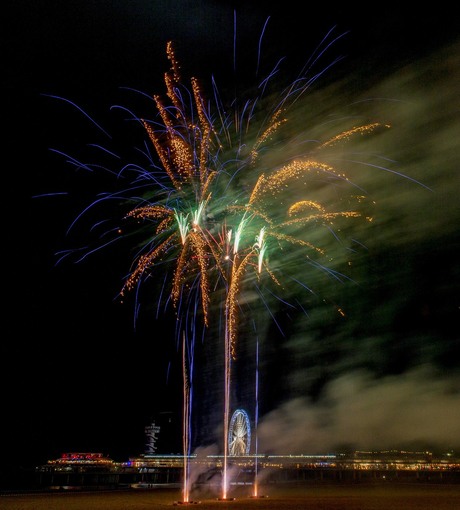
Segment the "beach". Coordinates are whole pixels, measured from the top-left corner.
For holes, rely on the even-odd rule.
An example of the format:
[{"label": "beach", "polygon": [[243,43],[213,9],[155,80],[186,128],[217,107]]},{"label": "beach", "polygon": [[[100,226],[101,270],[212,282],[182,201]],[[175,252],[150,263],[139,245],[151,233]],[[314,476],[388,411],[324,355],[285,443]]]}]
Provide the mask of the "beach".
[{"label": "beach", "polygon": [[188,502],[184,502],[181,489],[153,489],[103,492],[77,492],[64,491],[53,493],[13,494],[0,496],[0,510],[158,510],[166,508],[194,507],[203,510],[253,510],[299,510],[303,509],[316,510],[458,510],[460,506],[460,484],[407,484],[384,482],[374,484],[275,484],[260,488],[258,496],[254,497],[251,492],[252,488],[247,486],[231,488],[226,499],[222,499],[216,492],[207,488],[192,491]]}]

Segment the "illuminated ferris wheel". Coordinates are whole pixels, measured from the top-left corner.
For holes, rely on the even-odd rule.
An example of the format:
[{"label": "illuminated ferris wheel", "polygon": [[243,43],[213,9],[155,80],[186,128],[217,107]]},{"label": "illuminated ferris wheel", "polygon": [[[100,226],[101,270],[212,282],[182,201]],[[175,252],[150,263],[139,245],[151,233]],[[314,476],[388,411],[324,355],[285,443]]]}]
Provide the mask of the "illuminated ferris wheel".
[{"label": "illuminated ferris wheel", "polygon": [[229,455],[233,456],[248,455],[250,450],[251,434],[249,417],[245,410],[237,409],[233,414],[230,422],[228,434],[228,449]]}]

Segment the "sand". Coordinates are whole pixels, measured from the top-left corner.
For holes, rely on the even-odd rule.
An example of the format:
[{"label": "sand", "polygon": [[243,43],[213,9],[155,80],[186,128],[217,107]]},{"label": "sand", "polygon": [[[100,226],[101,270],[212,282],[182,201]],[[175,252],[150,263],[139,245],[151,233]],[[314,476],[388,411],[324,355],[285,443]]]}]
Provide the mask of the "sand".
[{"label": "sand", "polygon": [[180,489],[155,489],[90,493],[68,492],[45,494],[14,495],[0,496],[0,510],[151,510],[189,508],[201,510],[320,510],[460,510],[460,484],[392,484],[388,482],[379,484],[311,484],[293,485],[281,484],[261,487],[259,498],[251,497],[251,487],[238,487],[229,492],[228,500],[222,500],[218,495],[206,490],[192,492],[189,503],[184,503]]}]

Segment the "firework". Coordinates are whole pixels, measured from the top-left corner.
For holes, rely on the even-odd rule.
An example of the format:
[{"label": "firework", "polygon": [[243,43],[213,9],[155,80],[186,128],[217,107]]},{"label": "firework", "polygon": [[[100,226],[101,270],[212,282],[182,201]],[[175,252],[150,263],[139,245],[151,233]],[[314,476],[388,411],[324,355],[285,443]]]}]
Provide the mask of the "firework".
[{"label": "firework", "polygon": [[[168,276],[162,292],[173,305],[177,319],[177,338],[183,349],[184,383],[184,457],[190,453],[189,429],[192,404],[194,342],[200,328],[203,333],[218,324],[210,310],[219,310],[224,318],[224,462],[222,496],[227,499],[227,444],[232,360],[237,358],[240,309],[245,306],[244,292],[251,288],[270,287],[272,295],[282,300],[289,298],[288,286],[295,282],[301,290],[307,288],[307,283],[293,277],[293,268],[287,269],[287,261],[295,260],[294,271],[304,275],[306,267],[339,277],[340,273],[327,266],[328,254],[322,236],[331,234],[338,239],[340,226],[344,221],[371,220],[361,209],[363,192],[342,172],[321,158],[327,150],[353,137],[389,127],[373,122],[353,126],[326,139],[317,141],[314,148],[284,162],[270,156],[271,147],[285,140],[283,130],[289,123],[289,111],[315,80],[303,73],[291,84],[272,97],[268,108],[264,96],[275,71],[262,81],[261,95],[248,101],[234,101],[230,107],[225,107],[214,81],[208,95],[193,76],[185,85],[171,41],[165,49],[171,67],[165,74],[165,96],[153,95],[154,119],[134,117],[144,129],[149,141],[149,164],[147,168],[134,165],[126,165],[117,175],[127,177],[130,184],[126,189],[102,196],[90,206],[109,200],[122,201],[127,210],[117,231],[125,237],[136,236],[136,256],[120,292],[121,300],[131,291],[137,295],[141,286],[157,271]],[[333,42],[329,33],[313,60],[317,60]],[[337,201],[322,200],[326,188],[333,188]],[[184,476],[184,501],[188,501],[188,476]]]}]

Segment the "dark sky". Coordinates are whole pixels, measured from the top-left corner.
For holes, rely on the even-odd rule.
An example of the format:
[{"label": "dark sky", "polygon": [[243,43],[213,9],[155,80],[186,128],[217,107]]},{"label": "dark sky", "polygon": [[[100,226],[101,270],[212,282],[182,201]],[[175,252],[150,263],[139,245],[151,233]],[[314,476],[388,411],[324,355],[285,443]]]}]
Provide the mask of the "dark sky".
[{"label": "dark sky", "polygon": [[[1,460],[31,467],[68,451],[100,451],[120,461],[144,451],[144,425],[164,412],[180,413],[180,373],[169,321],[154,319],[155,304],[146,302],[142,319],[135,328],[132,309],[114,300],[130,267],[132,254],[127,246],[101,251],[78,264],[67,262],[55,266],[57,252],[86,241],[83,228],[69,240],[65,232],[75,217],[105,185],[103,177],[75,171],[50,148],[79,156],[81,147],[96,141],[101,132],[69,102],[49,98],[57,95],[78,105],[101,123],[127,151],[139,142],[109,108],[115,104],[134,107],[139,97],[125,89],[162,94],[166,41],[175,40],[184,69],[206,81],[214,74],[227,91],[254,83],[259,36],[270,15],[261,55],[272,63],[285,56],[287,74],[296,70],[330,29],[342,35],[332,54],[345,57],[324,76],[324,95],[315,90],[316,116],[378,94],[391,94],[392,104],[375,112],[394,117],[402,130],[384,146],[391,158],[399,157],[408,173],[437,191],[432,199],[401,184],[393,189],[388,177],[371,183],[385,206],[370,260],[364,270],[365,289],[341,296],[358,300],[346,328],[325,327],[318,313],[312,313],[310,323],[295,316],[286,338],[273,333],[263,374],[267,379],[261,437],[281,450],[326,450],[340,444],[369,447],[370,438],[381,437],[379,445],[426,444],[445,449],[460,446],[460,436],[455,437],[451,423],[458,423],[460,408],[458,261],[458,155],[455,149],[459,135],[458,64],[458,23],[447,3],[414,12],[385,4],[364,8],[317,6],[299,12],[296,2],[282,2],[282,6],[260,7],[261,2],[191,1],[16,1],[4,17],[3,94],[5,143],[3,172],[7,179],[3,191],[8,236],[4,247],[6,286],[5,332],[1,343],[2,427]],[[234,6],[237,19],[237,70],[232,70]],[[363,445],[356,441],[353,417],[361,416]],[[297,427],[304,431],[309,428],[299,445],[289,443]],[[212,420],[204,425],[209,445],[214,443]],[[427,423],[421,435],[410,436],[416,423]],[[35,197],[70,190],[66,197]],[[217,414],[203,405],[200,415]]]}]

